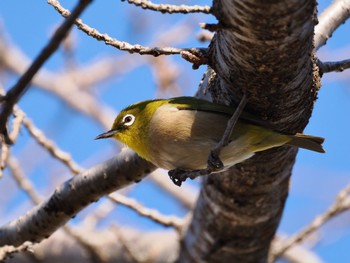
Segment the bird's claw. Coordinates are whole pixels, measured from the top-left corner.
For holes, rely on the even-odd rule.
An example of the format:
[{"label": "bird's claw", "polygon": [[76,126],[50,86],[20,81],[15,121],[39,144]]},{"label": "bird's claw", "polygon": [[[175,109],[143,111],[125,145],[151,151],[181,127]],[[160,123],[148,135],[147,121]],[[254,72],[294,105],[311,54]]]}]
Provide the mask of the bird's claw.
[{"label": "bird's claw", "polygon": [[192,180],[201,175],[200,170],[192,171],[187,171],[179,169],[169,170],[168,174],[170,178],[174,184],[180,187],[182,184],[182,182],[185,182],[187,178],[190,178]]},{"label": "bird's claw", "polygon": [[192,180],[200,176],[203,176],[208,175],[213,171],[212,169],[208,167],[208,168],[200,170],[187,171],[185,170],[177,169],[171,170],[167,173],[174,184],[180,187],[182,184],[182,182],[185,182],[187,178],[191,179]]},{"label": "bird's claw", "polygon": [[219,156],[215,151],[211,151],[208,157],[208,162],[207,160],[208,168],[209,169],[211,169],[211,171],[219,171],[223,169],[224,167],[224,165]]}]

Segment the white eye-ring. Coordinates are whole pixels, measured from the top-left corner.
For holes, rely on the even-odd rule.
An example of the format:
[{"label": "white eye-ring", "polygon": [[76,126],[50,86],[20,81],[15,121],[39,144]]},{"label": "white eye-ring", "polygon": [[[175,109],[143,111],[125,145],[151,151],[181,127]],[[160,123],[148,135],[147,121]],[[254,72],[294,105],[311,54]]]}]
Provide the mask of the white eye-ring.
[{"label": "white eye-ring", "polygon": [[122,122],[123,120],[124,125],[129,126],[130,126],[134,123],[135,119],[135,116],[131,114],[128,114],[124,116]]}]

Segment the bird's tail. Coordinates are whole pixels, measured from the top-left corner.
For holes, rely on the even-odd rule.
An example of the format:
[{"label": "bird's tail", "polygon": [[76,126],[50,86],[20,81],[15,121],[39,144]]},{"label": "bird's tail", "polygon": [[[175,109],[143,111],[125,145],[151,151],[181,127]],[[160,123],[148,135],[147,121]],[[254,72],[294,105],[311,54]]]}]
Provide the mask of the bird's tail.
[{"label": "bird's tail", "polygon": [[288,136],[292,139],[286,144],[290,145],[306,149],[322,153],[325,153],[325,151],[322,146],[323,141],[324,143],[324,138],[320,137],[297,133],[298,134]]}]

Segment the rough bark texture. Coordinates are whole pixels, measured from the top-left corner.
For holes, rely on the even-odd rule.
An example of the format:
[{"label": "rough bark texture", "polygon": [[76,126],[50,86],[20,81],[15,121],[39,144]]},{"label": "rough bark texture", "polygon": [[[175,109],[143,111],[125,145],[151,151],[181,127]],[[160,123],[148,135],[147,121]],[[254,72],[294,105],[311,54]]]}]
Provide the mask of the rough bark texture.
[{"label": "rough bark texture", "polygon": [[[213,12],[222,27],[216,34],[210,46],[211,66],[217,74],[211,85],[211,92],[215,100],[225,102],[238,101],[244,91],[247,95],[249,100],[247,108],[270,122],[276,130],[293,133],[302,131],[310,118],[319,85],[319,76],[315,66],[313,55],[313,36],[316,1],[278,1],[239,0],[213,0]],[[252,159],[234,167],[228,172],[212,175],[205,179],[192,221],[183,239],[181,253],[179,259],[183,262],[266,262],[270,244],[280,220],[288,193],[289,181],[297,150],[286,146],[256,154]]]}]

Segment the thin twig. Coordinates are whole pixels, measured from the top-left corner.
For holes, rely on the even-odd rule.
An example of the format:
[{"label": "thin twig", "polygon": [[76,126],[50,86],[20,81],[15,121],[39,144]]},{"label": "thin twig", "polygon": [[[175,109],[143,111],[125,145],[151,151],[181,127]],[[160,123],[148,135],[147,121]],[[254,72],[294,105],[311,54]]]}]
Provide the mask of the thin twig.
[{"label": "thin twig", "polygon": [[[120,50],[126,51],[130,53],[137,53],[141,55],[151,55],[156,57],[162,55],[169,55],[182,54],[183,58],[192,63],[197,67],[199,66],[198,62],[199,63],[205,64],[207,60],[206,53],[207,55],[207,48],[186,48],[164,47],[163,48],[157,47],[148,47],[140,45],[131,45],[130,43],[122,41],[112,38],[107,34],[102,34],[97,30],[83,23],[81,19],[77,19],[74,23],[83,32],[99,41],[103,41],[107,45],[112,46]],[[70,13],[67,9],[63,8],[57,1],[50,1],[52,6],[64,17],[68,17]]]},{"label": "thin twig", "polygon": [[102,200],[98,203],[98,207],[95,209],[85,217],[80,225],[83,229],[94,229],[98,223],[99,222],[104,218],[108,216],[114,209],[116,204],[112,201],[108,199],[104,200]]},{"label": "thin twig", "polygon": [[[12,130],[9,136],[12,142],[14,142],[16,141],[19,134],[20,129],[23,121],[24,115],[19,112],[17,113],[18,114],[14,113],[15,117],[14,117],[12,126]],[[4,142],[1,146],[0,163],[0,178],[2,177],[3,173],[3,171],[6,167],[9,157],[9,146],[6,144]]]},{"label": "thin twig", "polygon": [[148,262],[147,260],[142,260],[135,249],[132,248],[134,247],[130,244],[128,244],[128,240],[126,239],[118,227],[114,225],[111,229],[116,236],[125,252],[128,257],[129,255],[130,260],[135,263]]},{"label": "thin twig", "polygon": [[[146,9],[163,13],[181,13],[185,14],[192,13],[201,13],[210,14],[211,12],[211,7],[209,6],[202,6],[196,5],[192,6],[184,5],[179,5],[161,4],[155,4],[150,1],[144,0],[127,0],[129,4],[133,4],[137,6],[141,6],[144,9]],[[121,0],[124,1],[126,0]]]},{"label": "thin twig", "polygon": [[[21,125],[23,121],[24,116],[21,112],[14,112],[14,117],[12,125],[12,130],[9,136],[11,140],[14,143],[16,141],[20,131]],[[9,158],[9,154],[10,150],[8,145],[4,143],[1,144],[0,163],[0,179],[3,175],[3,172],[6,167]],[[15,111],[16,111],[16,105],[15,107]]]},{"label": "thin twig", "polygon": [[109,195],[110,199],[119,204],[121,204],[129,208],[130,208],[136,212],[140,215],[148,218],[164,226],[169,227],[174,227],[177,231],[181,231],[183,226],[183,220],[175,216],[166,216],[161,214],[156,210],[147,208],[142,205],[135,200],[124,196],[117,193],[113,193]]},{"label": "thin twig", "polygon": [[67,225],[64,225],[63,228],[64,232],[74,239],[79,242],[79,243],[88,253],[90,257],[91,262],[106,262],[106,260],[101,252],[96,245],[94,245],[79,231],[77,231]]},{"label": "thin twig", "polygon": [[[80,0],[76,7],[74,9],[72,13],[58,29],[48,43],[33,62],[26,72],[22,75],[18,81],[7,93],[3,99],[3,103],[0,115],[0,132],[4,137],[4,139],[7,144],[11,144],[12,142],[9,137],[6,125],[9,117],[11,114],[14,106],[24,94],[28,90],[30,81],[43,65],[50,56],[56,51],[60,44],[67,34],[73,24],[75,20],[83,11],[92,0]],[[55,2],[57,1],[49,0],[51,2]]]},{"label": "thin twig", "polygon": [[3,171],[5,170],[8,160],[9,156],[9,146],[7,144],[3,143],[1,143],[1,147],[0,160],[0,179],[1,179],[3,175]]},{"label": "thin twig", "polygon": [[11,140],[11,141],[15,143],[19,134],[21,126],[23,122],[25,115],[22,111],[18,111],[16,106],[15,104],[13,113],[14,117],[12,124],[12,130],[9,135]]},{"label": "thin twig", "polygon": [[33,203],[34,204],[38,204],[40,203],[42,199],[36,192],[33,185],[32,184],[24,175],[22,170],[19,164],[18,160],[13,157],[9,157],[8,165],[11,171],[13,177],[18,185],[27,195]]},{"label": "thin twig", "polygon": [[[33,138],[43,147],[48,150],[48,151],[51,155],[52,156],[60,161],[66,165],[73,174],[77,174],[81,173],[84,169],[77,164],[71,157],[68,153],[63,151],[56,146],[54,142],[47,138],[41,130],[35,126],[31,120],[27,117],[24,117],[23,122],[24,126],[28,131]],[[24,115],[23,111],[22,111],[18,109],[18,112],[20,112]]]},{"label": "thin twig", "polygon": [[280,256],[287,250],[296,244],[301,242],[308,236],[313,233],[317,230],[324,224],[332,218],[337,215],[349,209],[350,207],[350,184],[338,193],[335,201],[328,209],[325,213],[318,216],[303,230],[289,238],[283,243],[279,249],[275,251],[274,256],[276,257]]},{"label": "thin twig", "polygon": [[345,70],[350,68],[350,59],[345,60],[333,62],[321,62],[319,59],[317,63],[321,73],[337,72],[341,72]]},{"label": "thin twig", "polygon": [[229,120],[223,135],[221,139],[217,144],[214,149],[212,149],[208,159],[208,163],[211,163],[212,161],[216,162],[220,154],[222,148],[226,146],[229,142],[234,128],[239,118],[242,113],[245,106],[247,102],[247,98],[245,94],[244,93],[239,104],[231,118]]},{"label": "thin twig", "polygon": [[[290,263],[324,263],[322,259],[313,251],[308,247],[306,247],[300,244],[296,244],[296,245],[286,251],[285,252],[281,257],[285,260]],[[273,255],[274,255],[274,251],[279,249],[286,237],[285,236],[277,235],[279,236],[275,236],[274,240],[272,241],[268,260],[268,263],[274,263],[275,261]]]},{"label": "thin twig", "polygon": [[325,45],[327,41],[332,35],[338,27],[346,21],[350,16],[350,0],[334,0],[320,15],[318,19],[319,23],[315,27],[315,32],[314,41],[316,50]]}]

